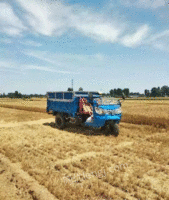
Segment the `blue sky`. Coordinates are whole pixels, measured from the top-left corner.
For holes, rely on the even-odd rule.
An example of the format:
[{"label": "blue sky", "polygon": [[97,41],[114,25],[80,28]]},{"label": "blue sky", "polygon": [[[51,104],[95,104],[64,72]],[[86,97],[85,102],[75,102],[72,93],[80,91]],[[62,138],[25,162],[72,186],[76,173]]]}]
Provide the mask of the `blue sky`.
[{"label": "blue sky", "polygon": [[71,85],[71,80],[74,79],[74,89],[77,90],[81,87],[85,90],[107,92],[114,88],[130,88],[130,92],[138,92],[143,93],[145,89],[149,89],[160,86],[169,85],[169,0],[121,0],[117,1],[113,0],[91,1],[87,0],[83,1],[71,0],[62,1],[52,0],[0,0],[0,93],[13,92],[17,90],[24,94],[35,93],[44,94],[48,91],[66,91]]}]

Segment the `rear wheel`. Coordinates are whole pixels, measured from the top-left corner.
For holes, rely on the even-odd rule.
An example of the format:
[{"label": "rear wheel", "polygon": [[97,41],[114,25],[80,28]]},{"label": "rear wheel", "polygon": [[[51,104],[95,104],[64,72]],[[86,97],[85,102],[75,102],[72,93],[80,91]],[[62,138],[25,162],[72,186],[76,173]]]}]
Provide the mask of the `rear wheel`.
[{"label": "rear wheel", "polygon": [[55,123],[57,128],[62,129],[64,128],[66,124],[65,120],[63,116],[59,114],[58,113],[55,117]]}]

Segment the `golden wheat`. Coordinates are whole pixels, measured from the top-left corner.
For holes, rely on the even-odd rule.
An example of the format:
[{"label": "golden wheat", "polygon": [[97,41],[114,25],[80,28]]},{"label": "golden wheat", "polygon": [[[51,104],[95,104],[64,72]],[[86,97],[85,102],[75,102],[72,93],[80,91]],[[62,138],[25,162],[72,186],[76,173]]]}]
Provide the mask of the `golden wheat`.
[{"label": "golden wheat", "polygon": [[[107,136],[99,129],[93,129],[78,127],[71,125],[63,130],[56,129],[54,123],[54,119],[47,123],[47,119],[52,116],[45,114],[46,100],[36,101],[31,101],[25,104],[23,100],[12,100],[6,99],[6,101],[1,101],[0,116],[0,120],[1,124],[0,129],[0,153],[7,157],[14,163],[19,163],[22,169],[44,186],[58,199],[68,199],[72,200],[85,199],[165,199],[169,199],[169,193],[168,189],[169,181],[169,133],[167,129],[169,120],[168,113],[168,101],[163,102],[159,101],[126,101],[122,104],[123,114],[122,121],[120,124],[120,132],[119,137]],[[0,188],[0,197],[4,197],[4,192]],[[29,121],[43,119],[34,124]],[[22,194],[25,188],[19,189]],[[32,199],[38,199],[35,195]],[[5,170],[1,168],[0,173]],[[5,179],[4,175],[0,181]],[[9,127],[5,125],[9,122]],[[21,126],[16,126],[18,122]],[[10,127],[11,122],[13,122],[12,126]]]},{"label": "golden wheat", "polygon": [[[152,125],[156,127],[167,128],[168,130],[169,126],[169,101],[159,100],[131,100],[129,101],[127,100],[122,103],[122,112],[123,110],[122,118],[122,122],[130,123],[135,124]],[[31,111],[36,112],[46,112],[46,103],[45,99],[33,100],[34,101],[27,100],[9,99],[5,99],[5,101],[0,100],[0,107],[11,108],[15,109]]]}]

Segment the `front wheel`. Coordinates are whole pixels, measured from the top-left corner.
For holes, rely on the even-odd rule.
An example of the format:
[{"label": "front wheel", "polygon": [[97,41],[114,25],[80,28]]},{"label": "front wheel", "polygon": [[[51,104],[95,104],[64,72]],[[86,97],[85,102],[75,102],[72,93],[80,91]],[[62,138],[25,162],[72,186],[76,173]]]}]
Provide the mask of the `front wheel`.
[{"label": "front wheel", "polygon": [[117,124],[113,122],[112,121],[109,125],[110,133],[115,136],[117,137],[119,134],[119,128]]},{"label": "front wheel", "polygon": [[63,116],[59,114],[58,113],[55,117],[55,123],[57,128],[62,129],[64,128],[66,124],[65,120]]},{"label": "front wheel", "polygon": [[119,129],[117,124],[113,121],[110,121],[107,123],[106,124],[102,129],[103,130],[105,130],[105,134],[108,135],[114,135],[116,138],[119,134]]}]

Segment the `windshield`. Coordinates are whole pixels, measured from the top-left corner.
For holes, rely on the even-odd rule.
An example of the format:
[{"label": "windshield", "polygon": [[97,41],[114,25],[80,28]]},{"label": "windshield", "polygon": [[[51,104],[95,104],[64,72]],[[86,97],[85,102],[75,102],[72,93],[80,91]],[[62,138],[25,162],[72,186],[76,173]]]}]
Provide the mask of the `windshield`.
[{"label": "windshield", "polygon": [[111,97],[112,98],[101,97],[100,98],[96,98],[94,99],[98,105],[106,105],[119,104],[120,103],[119,100]]}]

